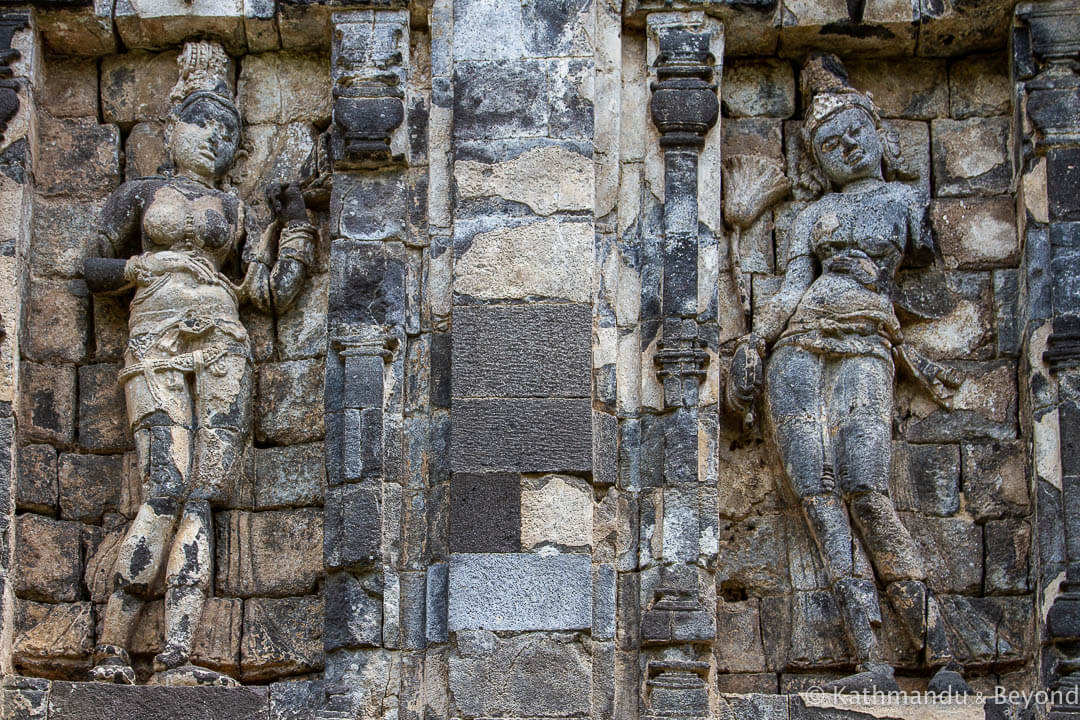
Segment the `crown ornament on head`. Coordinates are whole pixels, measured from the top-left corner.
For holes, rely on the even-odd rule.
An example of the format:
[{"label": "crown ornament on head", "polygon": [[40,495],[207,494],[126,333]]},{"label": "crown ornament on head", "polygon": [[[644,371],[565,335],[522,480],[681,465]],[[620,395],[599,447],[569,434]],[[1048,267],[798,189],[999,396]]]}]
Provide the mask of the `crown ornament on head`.
[{"label": "crown ornament on head", "polygon": [[807,102],[803,128],[806,138],[809,142],[818,128],[838,113],[848,109],[859,109],[868,115],[875,125],[880,127],[882,123],[880,114],[870,94],[857,90],[850,85],[847,72],[842,63],[835,55],[824,53],[816,53],[810,56],[804,66],[801,79],[802,90]]},{"label": "crown ornament on head", "polygon": [[209,99],[217,102],[231,111],[239,119],[239,112],[233,99],[228,80],[229,60],[222,46],[215,41],[188,41],[177,59],[179,70],[179,77],[170,94],[170,98],[180,111],[199,99]]}]

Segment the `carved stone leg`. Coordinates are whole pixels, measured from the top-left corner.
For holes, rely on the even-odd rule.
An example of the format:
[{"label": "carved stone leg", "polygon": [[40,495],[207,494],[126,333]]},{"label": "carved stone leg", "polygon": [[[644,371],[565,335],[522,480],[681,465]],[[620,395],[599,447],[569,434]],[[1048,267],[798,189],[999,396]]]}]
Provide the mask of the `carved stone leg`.
[{"label": "carved stone leg", "polygon": [[166,576],[165,621],[166,642],[164,651],[154,658],[155,670],[168,670],[187,663],[192,650],[194,633],[201,617],[210,580],[211,557],[210,546],[210,509],[207,501],[191,501],[186,506],[170,552]]},{"label": "carved stone leg", "polygon": [[136,622],[148,591],[159,576],[164,565],[165,549],[176,522],[178,506],[174,500],[167,498],[151,498],[141,507],[119,550],[116,568],[116,587],[106,605],[102,634],[94,655],[95,666],[91,672],[91,680],[134,684],[134,676],[127,653]]}]

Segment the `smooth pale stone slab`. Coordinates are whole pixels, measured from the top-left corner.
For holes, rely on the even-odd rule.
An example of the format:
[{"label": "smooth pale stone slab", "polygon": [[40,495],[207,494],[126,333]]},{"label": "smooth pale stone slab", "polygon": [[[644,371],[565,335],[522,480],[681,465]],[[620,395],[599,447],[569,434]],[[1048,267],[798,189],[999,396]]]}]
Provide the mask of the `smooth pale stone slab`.
[{"label": "smooth pale stone slab", "polygon": [[474,629],[505,630],[568,630],[589,628],[592,624],[592,572],[590,555],[579,554],[548,555],[499,553],[455,554],[451,556],[449,574],[449,631]]}]

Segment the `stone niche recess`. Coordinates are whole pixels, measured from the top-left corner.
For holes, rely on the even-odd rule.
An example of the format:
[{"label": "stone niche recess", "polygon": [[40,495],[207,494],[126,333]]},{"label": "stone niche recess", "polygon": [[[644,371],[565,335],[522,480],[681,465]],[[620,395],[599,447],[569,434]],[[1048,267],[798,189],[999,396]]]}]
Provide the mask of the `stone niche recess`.
[{"label": "stone niche recess", "polygon": [[[0,624],[0,720],[324,719],[839,720],[843,718],[1080,718],[1080,8],[1068,0],[427,0],[54,0],[0,6]],[[871,702],[851,690],[908,692]],[[1020,694],[1054,690],[1025,708]],[[926,691],[955,694],[929,706]]]}]

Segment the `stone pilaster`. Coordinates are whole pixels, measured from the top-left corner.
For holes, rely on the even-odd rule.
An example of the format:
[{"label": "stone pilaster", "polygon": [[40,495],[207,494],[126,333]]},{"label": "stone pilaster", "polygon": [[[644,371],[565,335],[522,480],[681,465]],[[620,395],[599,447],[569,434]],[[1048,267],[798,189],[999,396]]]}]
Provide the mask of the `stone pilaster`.
[{"label": "stone pilaster", "polygon": [[[353,717],[361,706],[388,702],[396,693],[386,693],[404,634],[401,554],[403,385],[406,314],[407,232],[404,101],[409,68],[409,23],[405,10],[361,10],[332,14],[334,102],[330,145],[334,171],[331,201],[331,284],[329,293],[326,395],[328,485],[324,536],[326,685],[327,703],[322,717]],[[423,607],[422,588],[407,595]]]},{"label": "stone pilaster", "polygon": [[[1018,81],[1022,79],[1026,114],[1024,128],[1030,128],[1025,144],[1034,154],[1028,159],[1045,181],[1045,207],[1029,207],[1028,245],[1032,245],[1039,236],[1049,240],[1042,260],[1050,262],[1047,280],[1049,318],[1029,312],[1028,323],[1050,330],[1041,358],[1056,383],[1056,397],[1048,411],[1057,417],[1052,439],[1036,425],[1034,456],[1046,454],[1046,444],[1056,442],[1059,452],[1061,518],[1040,518],[1040,523],[1063,522],[1064,550],[1064,578],[1059,593],[1045,613],[1045,631],[1049,642],[1056,650],[1057,669],[1044,668],[1044,678],[1055,678],[1054,686],[1063,691],[1080,687],[1080,439],[1080,289],[1075,281],[1080,272],[1080,75],[1077,71],[1080,58],[1080,11],[1074,3],[1053,1],[1021,4],[1016,11],[1021,24],[1014,36],[1014,66]],[[1052,706],[1050,718],[1080,718],[1080,705],[1064,702],[1064,697]],[[1032,293],[1039,288],[1027,287],[1029,307],[1033,307]],[[1040,515],[1052,511],[1048,508],[1038,507]],[[1047,334],[1032,332],[1032,338]]]},{"label": "stone pilaster", "polygon": [[[660,268],[660,334],[653,368],[664,390],[657,420],[662,430],[661,492],[654,522],[663,527],[661,551],[643,571],[641,638],[645,645],[659,648],[648,655],[645,707],[648,716],[704,717],[708,715],[707,663],[702,655],[715,636],[714,594],[701,542],[711,510],[699,501],[702,471],[701,435],[715,434],[715,424],[703,423],[702,388],[709,371],[709,347],[717,338],[716,320],[699,317],[699,261],[698,163],[705,136],[717,121],[719,106],[715,85],[716,65],[722,57],[722,30],[699,13],[653,13],[647,18],[650,64],[656,72],[650,107],[664,157],[664,195]],[[682,646],[681,659],[673,661],[670,646]]]},{"label": "stone pilaster", "polygon": [[34,94],[40,82],[38,75],[39,52],[38,37],[29,12],[0,13],[0,134],[0,204],[4,209],[0,222],[0,246],[3,250],[0,254],[0,674],[11,675],[15,601],[13,582],[13,563],[15,496],[17,483],[15,403],[19,373],[19,344],[21,317],[26,295],[31,205],[31,154],[29,150],[33,135]]}]

